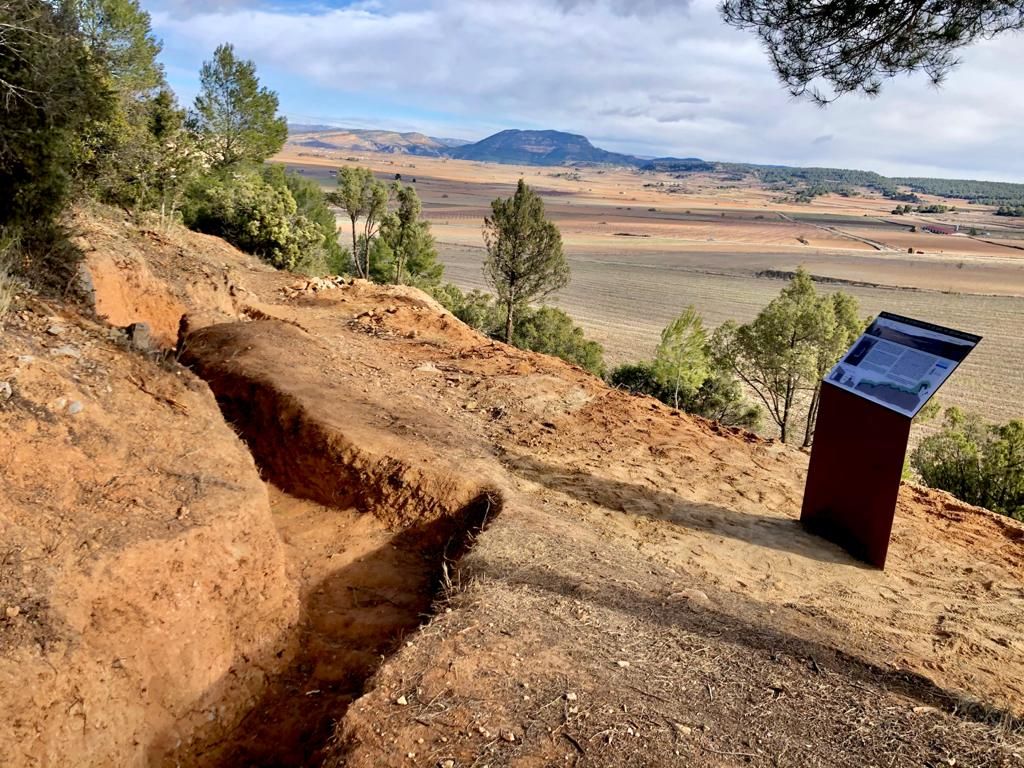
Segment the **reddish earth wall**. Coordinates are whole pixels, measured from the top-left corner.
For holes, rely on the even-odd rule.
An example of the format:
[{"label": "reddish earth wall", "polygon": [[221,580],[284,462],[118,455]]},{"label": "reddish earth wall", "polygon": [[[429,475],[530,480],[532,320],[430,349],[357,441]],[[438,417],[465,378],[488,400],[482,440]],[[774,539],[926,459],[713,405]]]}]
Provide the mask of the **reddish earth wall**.
[{"label": "reddish earth wall", "polygon": [[246,449],[223,420],[211,394],[201,382],[184,373],[169,373],[108,341],[104,329],[41,304],[10,322],[0,340],[0,379],[11,385],[11,395],[0,400],[0,629],[0,766],[160,766],[166,753],[201,735],[230,732],[272,673],[290,656],[291,629],[298,617],[297,586],[286,576],[284,551],[271,519],[266,490]]}]

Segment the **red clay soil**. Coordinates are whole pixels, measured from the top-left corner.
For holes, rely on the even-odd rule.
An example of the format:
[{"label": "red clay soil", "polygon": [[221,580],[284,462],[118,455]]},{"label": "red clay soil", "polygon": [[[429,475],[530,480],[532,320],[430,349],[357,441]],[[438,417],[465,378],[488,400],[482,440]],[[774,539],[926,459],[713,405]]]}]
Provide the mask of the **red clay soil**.
[{"label": "red clay soil", "polygon": [[266,492],[249,454],[224,422],[207,387],[184,369],[164,368],[127,351],[125,340],[65,308],[26,298],[0,335],[0,380],[7,384],[0,395],[0,700],[0,766],[71,766],[151,765],[197,733],[214,733],[241,716],[290,652],[299,606],[296,591],[285,575],[285,550],[273,525]]},{"label": "red clay soil", "polygon": [[[273,308],[285,321],[222,325],[190,335],[186,344],[231,414],[239,407],[235,377],[287,392],[292,405],[347,434],[373,429],[373,443],[421,462],[431,455],[438,475],[450,476],[452,455],[501,494],[506,510],[465,560],[452,610],[420,632],[375,678],[376,689],[347,710],[329,765],[531,764],[582,758],[597,764],[671,764],[677,750],[695,764],[719,765],[733,752],[745,763],[808,765],[919,764],[958,758],[962,764],[1009,765],[1020,747],[1015,732],[986,724],[1020,710],[1020,614],[1023,557],[1020,525],[929,491],[906,487],[889,571],[870,571],[795,524],[805,457],[784,447],[678,414],[651,400],[622,395],[563,363],[466,336],[445,344],[435,335],[439,310],[422,327],[405,319],[429,313],[421,298],[357,285]],[[582,691],[602,703],[579,723],[565,694]],[[582,741],[566,724],[574,721],[595,743],[581,753]],[[269,426],[254,429],[257,447]],[[370,316],[365,304],[385,299]]]},{"label": "red clay soil", "polygon": [[[4,436],[22,452],[18,468],[42,465],[42,456],[56,456],[62,471],[23,472],[19,525],[44,514],[20,544],[49,569],[28,580],[46,600],[35,609],[27,594],[15,598],[43,625],[0,654],[0,669],[17,669],[18,653],[51,634],[62,653],[45,659],[77,686],[104,691],[122,673],[91,649],[131,647],[137,664],[147,664],[149,686],[176,703],[162,711],[139,698],[139,685],[112,689],[80,718],[69,688],[63,698],[54,679],[31,686],[35,667],[10,682],[20,696],[0,749],[31,743],[38,754],[88,755],[62,764],[420,766],[1024,766],[1024,526],[913,485],[902,489],[888,568],[883,573],[862,566],[796,523],[807,457],[797,451],[609,389],[590,375],[552,358],[505,347],[473,333],[418,290],[310,281],[271,271],[176,228],[159,235],[125,226],[110,215],[82,214],[83,238],[118,252],[131,250],[189,311],[178,352],[206,380],[269,483],[276,534],[268,532],[265,507],[239,504],[238,493],[220,485],[254,488],[254,474],[243,482],[225,446],[239,446],[222,422],[214,425],[211,396],[191,376],[112,348],[105,364],[144,373],[145,390],[114,377],[116,398],[91,400],[79,416],[106,408],[103,449],[93,446],[85,459],[61,459],[83,440],[54,409],[64,390],[39,390]],[[278,563],[273,585],[291,585],[299,616],[282,588],[275,627],[284,631],[289,650],[273,658],[242,707],[234,690],[207,679],[212,658],[223,670],[267,663],[247,654],[241,662],[204,644],[175,617],[210,603],[202,586],[216,583],[218,552],[197,548],[189,566],[160,568],[159,577],[134,560],[141,587],[177,597],[136,604],[136,581],[123,575],[117,583],[133,610],[95,614],[91,645],[77,641],[65,616],[85,617],[49,597],[63,572],[44,553],[49,529],[72,525],[77,535],[55,540],[60,563],[118,557],[117,526],[96,523],[99,512],[123,518],[136,497],[161,520],[178,487],[155,467],[200,462],[205,481],[186,502],[190,514],[234,493],[234,518],[209,518],[203,536],[237,541],[238,524],[248,537],[270,542],[257,551],[247,537],[245,586],[241,565],[218,596],[239,637],[260,637],[269,649],[267,563]],[[104,498],[100,490],[79,497],[80,478],[96,471],[90,461],[119,477],[131,496],[112,496],[108,507],[78,501]],[[176,538],[151,523],[142,531],[153,563]],[[27,324],[20,345],[54,347],[44,319]],[[107,380],[89,369],[69,369],[62,386],[105,386]],[[91,588],[105,589],[104,573],[89,570]],[[252,616],[234,613],[241,602],[261,608]],[[135,322],[151,322],[140,303],[130,316]],[[216,306],[190,297],[211,295],[231,302]],[[210,697],[224,694],[225,710],[211,710]],[[190,712],[210,712],[205,732]],[[132,720],[134,737],[111,725]],[[96,549],[79,543],[97,530]]]}]

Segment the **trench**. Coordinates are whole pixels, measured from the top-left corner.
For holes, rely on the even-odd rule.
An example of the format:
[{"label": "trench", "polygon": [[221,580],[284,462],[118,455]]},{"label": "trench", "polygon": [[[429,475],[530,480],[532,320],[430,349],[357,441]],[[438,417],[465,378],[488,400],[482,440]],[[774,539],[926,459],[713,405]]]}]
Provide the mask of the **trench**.
[{"label": "trench", "polygon": [[269,680],[263,693],[231,731],[213,734],[189,746],[187,754],[171,756],[178,764],[207,768],[317,766],[348,706],[363,693],[369,680],[386,659],[429,618],[450,587],[449,574],[486,524],[501,510],[501,497],[495,490],[432,474],[428,469],[362,450],[360,438],[320,423],[297,400],[266,381],[250,377],[206,355],[182,359],[210,385],[226,419],[247,444],[268,486],[274,520],[288,553],[290,576],[300,584],[301,616],[293,637],[294,654],[284,670]]}]

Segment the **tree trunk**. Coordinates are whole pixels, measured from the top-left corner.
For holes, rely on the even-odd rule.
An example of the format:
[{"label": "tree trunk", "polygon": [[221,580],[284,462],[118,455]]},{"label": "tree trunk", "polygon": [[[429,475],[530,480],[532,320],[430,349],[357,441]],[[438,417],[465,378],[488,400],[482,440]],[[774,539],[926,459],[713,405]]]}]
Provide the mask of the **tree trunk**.
[{"label": "tree trunk", "polygon": [[365,277],[360,257],[357,248],[356,223],[358,217],[350,215],[350,219],[352,231],[352,257],[355,263],[357,274],[362,277]]},{"label": "tree trunk", "polygon": [[816,426],[816,419],[820,397],[821,384],[820,380],[814,391],[808,413],[805,429],[805,433],[802,447],[807,448],[812,444],[814,434]]},{"label": "tree trunk", "polygon": [[512,338],[514,319],[514,301],[510,298],[507,303],[507,312],[505,328],[505,342],[511,344],[512,342]]}]

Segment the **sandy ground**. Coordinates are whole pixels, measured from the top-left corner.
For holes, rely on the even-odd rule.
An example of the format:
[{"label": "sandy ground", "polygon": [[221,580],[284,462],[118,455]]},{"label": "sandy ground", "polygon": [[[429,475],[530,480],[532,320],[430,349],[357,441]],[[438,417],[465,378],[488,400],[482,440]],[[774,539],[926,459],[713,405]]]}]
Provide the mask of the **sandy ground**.
[{"label": "sandy ground", "polygon": [[[931,491],[903,486],[887,570],[869,570],[796,524],[807,457],[782,445],[681,414],[651,399],[629,396],[560,361],[483,339],[415,290],[305,280],[269,270],[209,237],[127,227],[111,213],[87,215],[78,222],[95,251],[130,253],[114,286],[148,274],[148,294],[172,296],[190,308],[181,356],[208,383],[269,487],[260,510],[234,506],[238,522],[257,521],[278,546],[278,585],[290,585],[299,608],[279,657],[245,707],[219,713],[216,696],[231,692],[218,682],[183,699],[180,711],[213,712],[215,736],[191,720],[148,721],[134,735],[152,764],[386,766],[708,766],[1021,765],[1024,757],[1019,718],[1024,709],[1024,526]],[[123,638],[155,670],[175,681],[206,667],[160,654],[191,635],[175,622],[163,630],[164,646],[149,643],[145,627],[129,626]],[[170,444],[143,410],[135,411],[152,432],[107,416],[113,438],[143,441],[152,455]],[[24,701],[14,724],[46,714],[53,734],[71,732],[79,712]],[[105,712],[132,712],[135,698],[115,691],[106,705],[90,705],[88,723],[102,722]],[[200,400],[156,378],[155,391],[198,410]],[[215,430],[158,400],[156,405],[186,422],[180,436]],[[170,595],[188,580],[172,567],[152,576]],[[134,322],[167,305],[147,301],[118,308]],[[9,443],[30,446],[35,426],[12,424]],[[262,637],[258,621],[243,613],[234,619],[240,632]],[[148,475],[137,463],[121,462],[126,480],[139,483]],[[82,679],[98,689],[105,679],[100,664]],[[234,529],[209,517],[208,537]],[[96,624],[98,642],[117,635],[106,624]],[[64,501],[54,501],[59,514],[84,514]],[[213,559],[193,565],[203,584]],[[25,334],[48,343],[42,322]],[[98,556],[117,550],[114,543],[98,539]],[[47,731],[38,744],[63,744]],[[206,472],[225,471],[213,456]],[[190,438],[208,452],[211,439]]]}]

